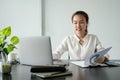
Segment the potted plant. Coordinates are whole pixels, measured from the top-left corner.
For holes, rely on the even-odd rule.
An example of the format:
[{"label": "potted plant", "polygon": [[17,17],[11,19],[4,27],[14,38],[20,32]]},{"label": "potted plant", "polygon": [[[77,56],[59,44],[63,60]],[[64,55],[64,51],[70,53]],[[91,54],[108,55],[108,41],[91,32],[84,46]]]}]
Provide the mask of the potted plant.
[{"label": "potted plant", "polygon": [[[11,65],[9,64],[8,63],[8,59],[7,61],[8,55],[9,54],[17,47],[15,45],[19,43],[19,38],[17,36],[13,36],[10,38],[9,38],[11,35],[11,26],[7,26],[6,28],[0,30],[0,53],[2,60],[2,67],[1,71],[4,73],[7,73],[11,71],[6,69],[11,67],[8,67]],[[8,40],[9,39],[11,40]],[[0,66],[1,66],[1,65],[0,64]]]}]

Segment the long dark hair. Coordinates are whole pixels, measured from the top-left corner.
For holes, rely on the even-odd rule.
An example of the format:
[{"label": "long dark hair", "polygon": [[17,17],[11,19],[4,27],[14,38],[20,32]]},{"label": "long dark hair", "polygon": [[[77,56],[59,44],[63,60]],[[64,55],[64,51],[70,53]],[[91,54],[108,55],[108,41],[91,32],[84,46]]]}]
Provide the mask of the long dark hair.
[{"label": "long dark hair", "polygon": [[[75,15],[83,15],[85,18],[88,25],[89,19],[89,17],[87,13],[83,11],[77,11],[74,13],[73,14],[71,18],[71,19],[73,23],[73,19]],[[86,28],[86,33],[88,33],[88,30]],[[87,25],[87,27],[88,27],[88,26]]]}]

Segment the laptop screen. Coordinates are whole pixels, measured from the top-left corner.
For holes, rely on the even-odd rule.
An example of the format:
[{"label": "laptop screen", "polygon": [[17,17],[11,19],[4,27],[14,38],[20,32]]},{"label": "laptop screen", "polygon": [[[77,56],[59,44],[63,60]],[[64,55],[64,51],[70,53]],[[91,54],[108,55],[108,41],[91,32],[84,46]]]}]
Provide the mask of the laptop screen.
[{"label": "laptop screen", "polygon": [[22,64],[31,65],[40,65],[53,64],[52,55],[51,43],[50,38],[49,36],[38,36],[40,37],[36,36],[38,37],[26,37],[20,38],[19,48],[19,52],[18,56],[20,60],[21,65]]}]

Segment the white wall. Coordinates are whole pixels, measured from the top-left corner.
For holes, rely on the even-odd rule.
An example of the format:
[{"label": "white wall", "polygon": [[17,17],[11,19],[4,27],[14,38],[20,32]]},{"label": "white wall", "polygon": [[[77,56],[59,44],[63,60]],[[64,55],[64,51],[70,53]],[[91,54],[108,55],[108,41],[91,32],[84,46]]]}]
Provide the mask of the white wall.
[{"label": "white wall", "polygon": [[111,59],[120,59],[120,53],[119,55],[120,49],[120,42],[119,44],[120,38],[119,36],[120,32],[120,23],[119,25],[120,17],[120,8],[119,10],[120,4],[119,6],[120,0],[44,0],[44,35],[50,35],[52,40],[52,43],[53,51],[55,50],[63,38],[67,35],[75,33],[73,31],[73,29],[71,23],[71,15],[77,10],[83,10],[87,12],[90,18],[89,29],[89,33],[92,33],[97,35],[102,43],[102,44],[105,48],[111,46],[113,47],[109,53],[111,57]]},{"label": "white wall", "polygon": [[[42,9],[42,5],[40,4],[42,4],[41,0],[0,0],[0,28],[6,27],[6,26],[10,25],[12,29],[12,35],[16,35],[17,36],[20,38],[20,37],[31,36],[41,36],[42,34],[42,11],[41,13]],[[16,49],[11,53],[19,53],[19,49],[18,45],[17,46],[18,49]]]},{"label": "white wall", "polygon": [[0,28],[2,28],[9,25],[12,27],[12,34],[14,34],[21,37],[22,36],[40,36],[42,32],[41,29],[42,22],[41,19],[42,19],[41,12],[41,0],[0,0]]},{"label": "white wall", "polygon": [[[120,4],[119,6],[120,0],[0,0],[0,28],[2,28],[9,25],[12,26],[12,33],[13,35],[24,36],[38,36],[42,35],[42,32],[45,35],[50,35],[51,37],[53,49],[53,51],[55,50],[63,38],[68,35],[74,33],[71,23],[71,15],[77,10],[82,10],[86,11],[89,15],[90,19],[89,28],[89,33],[93,33],[97,35],[101,41],[104,47],[108,47],[111,46],[113,47],[109,54],[110,54],[111,58],[114,59],[119,59],[120,54],[118,53],[120,52],[119,47],[120,47],[119,43],[120,39],[119,35],[120,33],[119,28],[120,30],[120,23],[119,25],[120,18],[119,13],[120,15],[120,8],[119,10]],[[41,8],[41,4],[43,5]]]}]

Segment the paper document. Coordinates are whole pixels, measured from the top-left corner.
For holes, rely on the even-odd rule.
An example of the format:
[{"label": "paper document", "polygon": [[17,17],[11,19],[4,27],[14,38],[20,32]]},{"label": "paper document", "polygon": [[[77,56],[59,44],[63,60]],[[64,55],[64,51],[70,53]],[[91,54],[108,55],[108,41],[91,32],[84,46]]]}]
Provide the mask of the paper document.
[{"label": "paper document", "polygon": [[87,56],[89,57],[84,60],[86,61],[72,61],[70,62],[79,66],[83,67],[96,66],[98,65],[103,66],[108,66],[105,64],[98,64],[100,63],[93,64],[96,59],[101,57],[105,55],[112,47],[108,47],[110,48],[107,48],[101,51],[95,53],[89,56]]},{"label": "paper document", "polygon": [[98,63],[94,65],[87,65],[86,66],[85,61],[72,61],[70,62],[78,66],[83,67],[89,67],[102,66],[108,66],[105,64],[100,64]]}]

